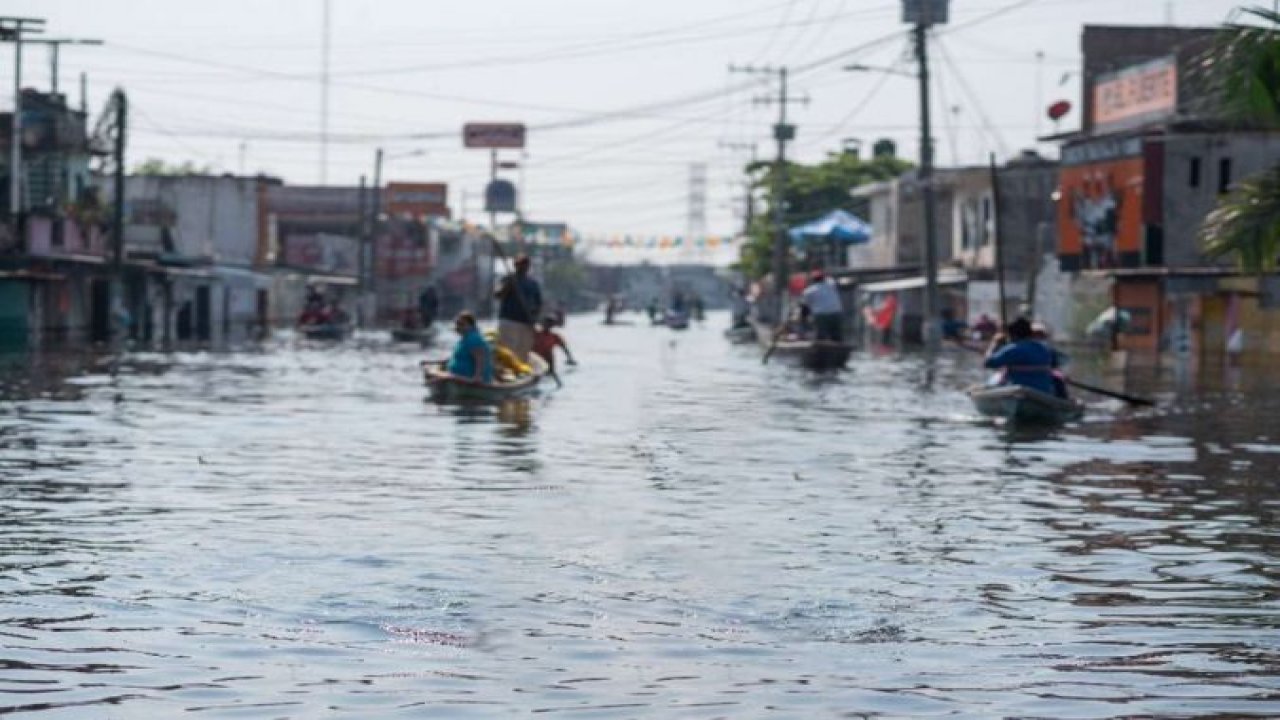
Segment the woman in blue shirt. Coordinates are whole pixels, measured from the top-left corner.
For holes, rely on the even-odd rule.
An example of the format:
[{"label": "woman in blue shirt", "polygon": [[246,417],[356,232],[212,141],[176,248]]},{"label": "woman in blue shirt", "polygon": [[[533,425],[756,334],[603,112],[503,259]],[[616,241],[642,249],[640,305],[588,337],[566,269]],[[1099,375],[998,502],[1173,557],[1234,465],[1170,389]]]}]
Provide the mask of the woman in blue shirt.
[{"label": "woman in blue shirt", "polygon": [[455,317],[455,329],[460,336],[447,366],[448,372],[456,377],[477,383],[492,384],[494,375],[491,349],[478,329],[476,320],[473,314],[464,310]]}]

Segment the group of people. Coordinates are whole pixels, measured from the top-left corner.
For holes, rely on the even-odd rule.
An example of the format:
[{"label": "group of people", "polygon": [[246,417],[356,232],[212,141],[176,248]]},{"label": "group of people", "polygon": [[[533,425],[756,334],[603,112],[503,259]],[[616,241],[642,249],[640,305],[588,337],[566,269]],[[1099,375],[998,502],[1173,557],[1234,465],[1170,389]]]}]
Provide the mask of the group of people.
[{"label": "group of people", "polygon": [[528,364],[530,354],[536,354],[546,363],[551,372],[555,372],[555,349],[560,347],[570,365],[576,363],[563,337],[553,329],[564,322],[553,315],[541,317],[543,302],[540,284],[529,274],[531,264],[528,257],[521,255],[514,262],[514,272],[504,277],[493,295],[499,301],[496,346],[480,332],[475,315],[467,310],[455,316],[454,328],[460,337],[445,368],[453,376],[474,382],[492,384],[498,376],[498,366],[517,369]]},{"label": "group of people", "polygon": [[328,298],[313,286],[308,286],[304,308],[300,314],[297,323],[298,327],[325,325],[340,325],[347,322],[348,316],[335,300]]}]

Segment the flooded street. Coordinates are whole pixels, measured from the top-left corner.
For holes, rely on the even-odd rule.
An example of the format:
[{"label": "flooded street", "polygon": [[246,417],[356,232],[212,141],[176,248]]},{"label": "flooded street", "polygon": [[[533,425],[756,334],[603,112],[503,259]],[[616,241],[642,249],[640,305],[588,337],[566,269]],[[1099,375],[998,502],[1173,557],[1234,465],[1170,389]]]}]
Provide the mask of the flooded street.
[{"label": "flooded street", "polygon": [[977,419],[961,389],[981,377],[972,355],[948,353],[930,370],[921,356],[857,352],[845,373],[820,378],[778,362],[762,367],[758,347],[727,345],[720,314],[682,334],[646,324],[604,328],[596,316],[572,317],[566,332],[580,367],[561,370],[564,388],[497,408],[441,406],[428,402],[416,365],[424,352],[370,335],[338,346],[281,339],[256,352],[129,354],[123,360],[45,357],[39,370],[9,366],[0,384],[0,713],[45,718],[496,717],[534,713],[570,717],[1260,717],[1280,716],[1280,400],[1257,370],[1191,382],[1167,374],[1129,387],[1160,399],[1159,408],[1136,411],[1094,396],[1084,422],[1060,430],[1018,435]]}]

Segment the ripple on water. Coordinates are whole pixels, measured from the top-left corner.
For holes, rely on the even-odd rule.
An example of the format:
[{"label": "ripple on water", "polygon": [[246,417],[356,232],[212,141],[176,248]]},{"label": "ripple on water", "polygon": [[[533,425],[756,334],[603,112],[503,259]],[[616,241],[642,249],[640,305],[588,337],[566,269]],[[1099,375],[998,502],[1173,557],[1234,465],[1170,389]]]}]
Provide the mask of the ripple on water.
[{"label": "ripple on water", "polygon": [[141,353],[118,359],[64,357],[0,371],[0,665],[0,711],[50,717],[318,717],[486,717],[525,712],[576,717],[937,716],[995,717],[1280,716],[1280,591],[1276,444],[1259,431],[1279,409],[1264,395],[1217,389],[1149,388],[1175,401],[1145,414],[1098,402],[1079,425],[1031,432],[994,427],[975,418],[960,390],[977,375],[970,359],[858,354],[847,372],[816,378],[780,362],[761,366],[757,348],[726,347],[713,323],[679,334],[643,326],[606,328],[576,317],[567,329],[582,366],[564,372],[565,389],[504,406],[459,408],[426,403],[415,364],[422,354],[368,335],[335,347],[285,340],[247,353]]}]

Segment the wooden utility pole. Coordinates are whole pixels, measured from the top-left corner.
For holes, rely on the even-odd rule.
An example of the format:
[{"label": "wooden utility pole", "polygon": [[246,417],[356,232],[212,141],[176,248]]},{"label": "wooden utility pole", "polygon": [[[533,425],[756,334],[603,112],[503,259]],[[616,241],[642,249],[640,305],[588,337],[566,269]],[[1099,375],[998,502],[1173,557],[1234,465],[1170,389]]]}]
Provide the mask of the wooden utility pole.
[{"label": "wooden utility pole", "polygon": [[932,25],[947,22],[947,0],[903,0],[904,18],[906,22],[914,24],[913,32],[915,51],[919,67],[918,73],[921,117],[920,138],[920,166],[918,176],[921,187],[923,201],[925,288],[922,312],[922,334],[927,352],[939,350],[941,337],[939,296],[937,281],[937,248],[936,203],[933,181],[933,146],[931,136],[931,127],[927,41],[927,32]]},{"label": "wooden utility pole", "polygon": [[778,122],[772,127],[777,149],[772,176],[771,202],[774,236],[772,263],[776,296],[775,301],[775,321],[782,322],[786,309],[785,299],[788,289],[788,239],[786,230],[786,195],[787,177],[786,143],[795,138],[795,126],[787,123],[787,109],[789,104],[795,102],[805,103],[807,99],[790,97],[788,91],[788,70],[785,66],[775,67],[736,66],[730,65],[730,72],[776,75],[779,80],[779,91],[777,95],[757,100],[764,103],[778,102],[779,108]]},{"label": "wooden utility pole", "polygon": [[21,243],[21,220],[24,208],[21,180],[23,175],[21,149],[22,88],[22,48],[25,34],[34,34],[43,32],[44,19],[21,17],[0,17],[0,40],[14,43],[14,103],[12,115],[10,143],[10,167],[9,208],[12,237],[14,242]]}]

